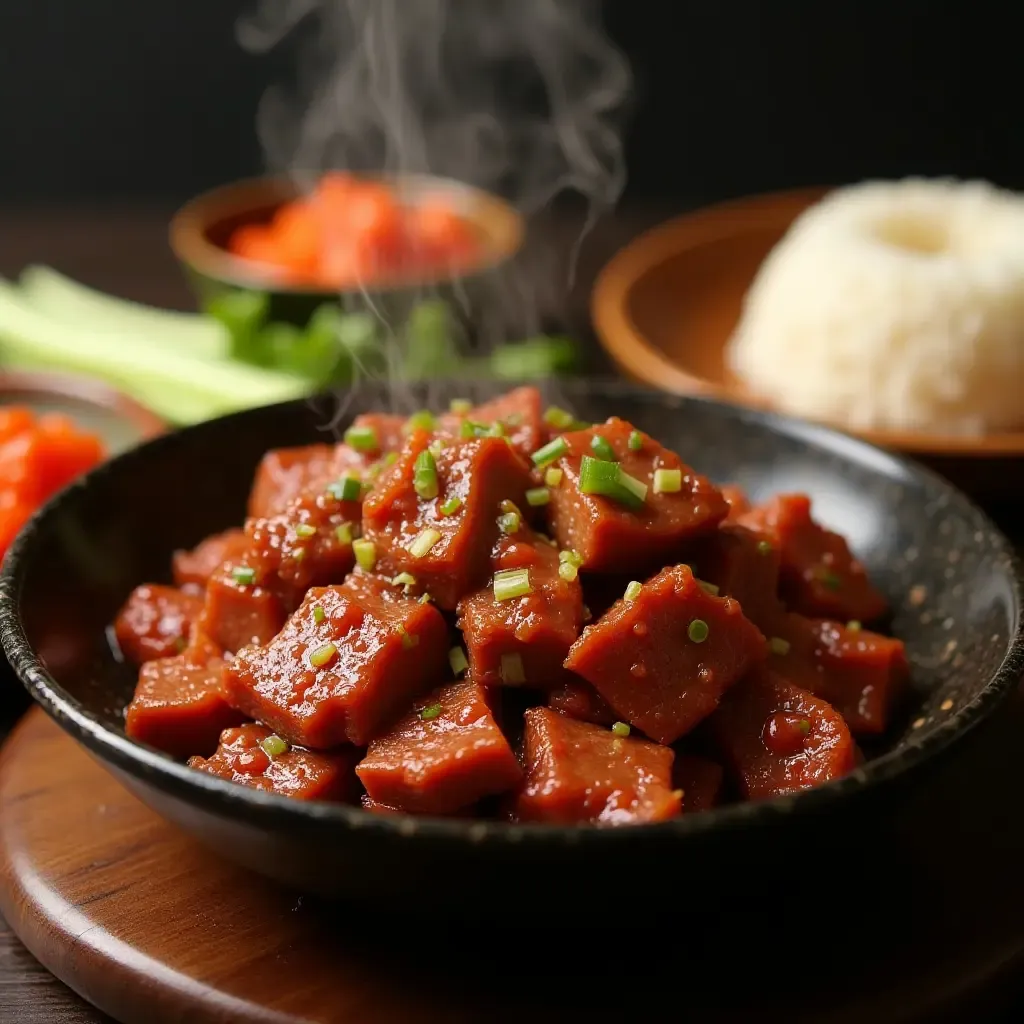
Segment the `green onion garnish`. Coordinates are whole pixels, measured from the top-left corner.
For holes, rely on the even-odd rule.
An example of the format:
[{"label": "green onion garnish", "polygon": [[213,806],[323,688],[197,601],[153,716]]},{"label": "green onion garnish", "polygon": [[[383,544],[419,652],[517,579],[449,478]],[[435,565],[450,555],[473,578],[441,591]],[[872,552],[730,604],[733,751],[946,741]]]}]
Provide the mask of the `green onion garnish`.
[{"label": "green onion garnish", "polygon": [[260,741],[260,746],[271,760],[287,752],[289,748],[289,744],[283,739],[275,734],[271,734]]},{"label": "green onion garnish", "polygon": [[841,578],[834,572],[826,568],[822,568],[816,572],[816,576],[821,583],[829,589],[835,591],[841,588]]},{"label": "green onion garnish", "polygon": [[438,478],[436,464],[434,457],[429,450],[422,450],[415,460],[413,476],[414,488],[420,499],[429,500],[437,497],[439,492]]},{"label": "green onion garnish", "polygon": [[331,663],[337,654],[337,647],[332,643],[328,643],[314,649],[310,654],[309,659],[310,665],[315,668],[321,668]]},{"label": "green onion garnish", "polygon": [[442,708],[441,703],[436,703],[421,709],[419,717],[424,721],[428,721],[437,718],[441,714]]},{"label": "green onion garnish", "polygon": [[458,511],[462,504],[462,499],[457,496],[451,496],[442,503],[439,510],[443,516],[449,516]]},{"label": "green onion garnish", "polygon": [[329,485],[327,492],[338,501],[359,501],[362,495],[362,482],[356,477],[349,475]]},{"label": "green onion garnish", "polygon": [[432,601],[432,597],[429,592],[424,592],[418,599],[419,603],[423,604],[427,604]]},{"label": "green onion garnish", "polygon": [[444,441],[440,438],[436,438],[430,442],[427,449],[436,459],[439,458],[445,447]]},{"label": "green onion garnish", "polygon": [[503,682],[507,685],[522,685],[527,681],[521,656],[517,653],[512,654],[502,654],[500,661],[500,675]]},{"label": "green onion garnish", "polygon": [[490,428],[488,425],[466,419],[462,421],[460,428],[460,436],[465,439],[484,437],[490,435]]},{"label": "green onion garnish", "polygon": [[549,467],[545,472],[544,478],[545,484],[549,487],[557,487],[561,482],[563,475],[563,470],[555,467]]},{"label": "green onion garnish", "polygon": [[591,447],[597,457],[606,461],[615,461],[615,453],[610,443],[603,437],[595,434],[591,441]]},{"label": "green onion garnish", "polygon": [[531,457],[534,464],[539,468],[544,468],[565,455],[570,448],[564,437],[556,438],[533,453]]},{"label": "green onion garnish", "polygon": [[497,521],[500,530],[505,534],[514,534],[520,529],[520,517],[518,513],[514,512],[509,512],[499,516]]},{"label": "green onion garnish", "polygon": [[532,588],[528,567],[519,569],[502,570],[495,573],[493,583],[493,591],[495,600],[500,601],[518,598],[532,593]]},{"label": "green onion garnish", "polygon": [[712,596],[718,596],[720,592],[720,588],[716,585],[709,582],[698,580],[699,586],[707,593]]},{"label": "green onion garnish", "polygon": [[351,542],[353,550],[357,563],[361,569],[368,572],[373,570],[376,564],[377,557],[375,544],[371,541],[364,539],[357,539]]},{"label": "green onion garnish", "polygon": [[572,549],[564,549],[559,551],[559,561],[563,563],[568,563],[578,568],[582,567],[583,559],[579,553]]},{"label": "green onion garnish", "polygon": [[397,452],[393,451],[388,453],[383,457],[383,462],[385,466],[389,467],[395,464],[398,460],[399,456]]},{"label": "green onion garnish", "polygon": [[356,450],[364,452],[375,450],[378,446],[377,432],[371,426],[351,426],[344,433],[344,442]]},{"label": "green onion garnish", "polygon": [[292,557],[295,562],[302,562],[306,555],[306,549],[303,547],[297,547],[292,552]]},{"label": "green onion garnish", "polygon": [[487,436],[502,437],[507,436],[504,422],[497,420],[492,423],[487,431]]},{"label": "green onion garnish", "polygon": [[338,542],[344,545],[353,543],[353,537],[352,524],[348,522],[344,522],[335,527],[335,535]]},{"label": "green onion garnish", "polygon": [[235,581],[242,585],[250,585],[254,583],[255,577],[255,571],[253,568],[244,566],[237,566],[232,569],[232,576]]},{"label": "green onion garnish", "polygon": [[580,468],[579,488],[583,493],[603,496],[635,509],[642,507],[647,493],[647,485],[623,472],[619,464],[588,456],[583,456]]},{"label": "green onion garnish", "polygon": [[410,416],[403,426],[403,433],[410,433],[419,429],[431,431],[436,427],[436,421],[434,415],[428,410],[420,410]]},{"label": "green onion garnish", "polygon": [[301,539],[308,539],[315,536],[317,532],[315,527],[307,523],[299,523],[294,526],[294,532],[296,536]]},{"label": "green onion garnish", "polygon": [[407,550],[415,558],[424,558],[436,544],[441,540],[442,536],[441,532],[433,528],[426,528],[421,531],[408,546]]},{"label": "green onion garnish", "polygon": [[571,412],[556,406],[552,406],[547,409],[543,415],[544,422],[549,426],[558,430],[565,430],[573,428],[576,424],[576,419]]},{"label": "green onion garnish", "polygon": [[410,649],[418,645],[419,639],[417,635],[408,633],[403,627],[399,627],[399,631],[401,636],[401,640],[402,644],[405,649]]},{"label": "green onion garnish", "polygon": [[630,732],[630,728],[629,724],[619,721],[613,724],[611,728],[612,733],[616,736],[622,738],[629,736]]},{"label": "green onion garnish", "polygon": [[314,622],[319,625],[325,620],[325,611],[321,604],[316,604],[313,608],[313,612]]},{"label": "green onion garnish", "polygon": [[540,507],[548,504],[550,500],[550,490],[546,487],[539,487],[527,490],[525,495],[528,504],[533,507]]},{"label": "green onion garnish", "polygon": [[633,451],[638,451],[642,449],[643,445],[643,436],[638,430],[634,430],[629,434],[628,441],[628,448]]},{"label": "green onion garnish", "polygon": [[698,643],[704,642],[707,638],[709,634],[709,628],[706,622],[700,619],[695,619],[690,622],[687,632],[689,637],[693,642]]},{"label": "green onion garnish", "polygon": [[408,588],[415,585],[417,581],[415,576],[407,572],[401,572],[392,578],[391,583],[396,586],[401,586],[405,587],[408,593]]},{"label": "green onion garnish", "polygon": [[783,656],[789,652],[791,646],[789,642],[782,638],[778,637],[771,637],[769,640],[769,649],[772,654]]},{"label": "green onion garnish", "polygon": [[453,674],[457,677],[467,670],[469,666],[467,657],[462,647],[453,647],[449,652],[449,663]]},{"label": "green onion garnish", "polygon": [[846,626],[847,630],[853,632],[857,632],[862,629],[862,625],[860,621],[856,620],[850,620]]},{"label": "green onion garnish", "polygon": [[567,582],[571,582],[577,579],[578,575],[578,567],[570,562],[563,561],[559,563],[558,574],[560,578]]},{"label": "green onion garnish", "polygon": [[654,471],[653,482],[653,489],[654,493],[676,493],[682,491],[682,471],[679,469],[658,469]]},{"label": "green onion garnish", "polygon": [[452,413],[458,415],[465,415],[469,413],[473,407],[472,402],[467,399],[457,398],[450,401],[449,408]]},{"label": "green onion garnish", "polygon": [[624,600],[627,602],[632,602],[642,593],[642,586],[640,582],[636,581],[631,581],[627,586],[624,593]]},{"label": "green onion garnish", "polygon": [[762,555],[768,555],[773,551],[772,546],[767,540],[760,540],[757,545],[757,552]]},{"label": "green onion garnish", "polygon": [[798,730],[805,735],[809,734],[811,727],[811,723],[809,719],[805,718],[798,723]]}]

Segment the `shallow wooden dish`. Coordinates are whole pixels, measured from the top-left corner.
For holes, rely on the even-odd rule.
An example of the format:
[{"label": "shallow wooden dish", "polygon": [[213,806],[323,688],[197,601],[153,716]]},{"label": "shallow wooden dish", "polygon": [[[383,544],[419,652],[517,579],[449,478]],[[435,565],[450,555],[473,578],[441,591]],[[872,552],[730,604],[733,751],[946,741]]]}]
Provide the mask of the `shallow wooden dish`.
[{"label": "shallow wooden dish", "polygon": [[[724,349],[739,320],[743,299],[760,265],[797,216],[829,191],[821,187],[745,198],[711,206],[666,222],[639,237],[619,252],[601,271],[592,295],[592,315],[599,339],[619,368],[632,379],[675,394],[706,395],[754,407],[768,408],[768,403],[748,392],[724,367]],[[1005,493],[1009,460],[1024,462],[1024,431],[973,437],[906,431],[858,431],[858,436],[881,447],[909,454],[934,467],[976,497],[997,500]]]}]

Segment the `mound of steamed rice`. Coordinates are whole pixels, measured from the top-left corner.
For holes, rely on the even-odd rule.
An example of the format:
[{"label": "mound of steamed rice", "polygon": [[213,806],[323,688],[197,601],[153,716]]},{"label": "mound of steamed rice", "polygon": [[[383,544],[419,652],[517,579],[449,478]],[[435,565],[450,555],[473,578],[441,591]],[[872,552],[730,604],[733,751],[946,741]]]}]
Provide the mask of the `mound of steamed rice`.
[{"label": "mound of steamed rice", "polygon": [[871,182],[838,190],[800,216],[762,265],[746,297],[742,317],[726,353],[731,370],[750,389],[784,411],[853,428],[901,428],[958,433],[988,432],[1024,426],[1024,198],[982,182],[909,179],[897,182]]}]

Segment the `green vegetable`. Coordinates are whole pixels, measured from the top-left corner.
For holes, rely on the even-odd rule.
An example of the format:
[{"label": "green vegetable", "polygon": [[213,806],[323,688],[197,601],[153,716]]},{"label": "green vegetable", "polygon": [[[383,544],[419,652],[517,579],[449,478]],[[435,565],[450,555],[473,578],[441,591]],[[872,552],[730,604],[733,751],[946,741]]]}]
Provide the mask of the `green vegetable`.
[{"label": "green vegetable", "polygon": [[520,525],[520,517],[518,513],[514,512],[501,514],[498,518],[498,525],[500,530],[505,534],[509,535],[518,532]]},{"label": "green vegetable", "polygon": [[505,685],[523,685],[526,681],[525,671],[521,656],[517,653],[500,655],[500,677]]},{"label": "green vegetable", "polygon": [[315,668],[321,668],[326,666],[332,662],[337,654],[337,647],[332,643],[328,643],[314,649],[309,656],[310,665]]},{"label": "green vegetable", "polygon": [[301,539],[308,539],[314,537],[317,532],[316,528],[310,524],[306,523],[299,523],[294,526],[294,532],[296,536]]},{"label": "green vegetable", "polygon": [[335,535],[340,544],[353,544],[353,538],[352,523],[345,522],[338,525],[335,529]]},{"label": "green vegetable", "polygon": [[452,496],[445,500],[440,507],[440,511],[443,516],[449,516],[458,511],[462,504],[462,499],[456,496]]},{"label": "green vegetable", "polygon": [[235,581],[241,585],[252,585],[255,579],[255,571],[252,567],[237,566],[232,569],[232,576]]},{"label": "green vegetable", "polygon": [[773,551],[772,546],[768,541],[762,540],[757,543],[757,552],[762,555],[768,555]]},{"label": "green vegetable", "polygon": [[461,398],[455,398],[450,401],[449,406],[450,412],[456,415],[463,416],[467,415],[473,407],[472,402],[467,399]]},{"label": "green vegetable", "polygon": [[415,576],[407,572],[401,572],[392,578],[391,583],[396,586],[403,586],[408,594],[408,588],[415,585],[417,581]]},{"label": "green vegetable", "polygon": [[527,502],[531,507],[538,507],[547,505],[550,501],[550,490],[546,487],[538,487],[527,490],[525,494]]},{"label": "green vegetable", "polygon": [[568,452],[568,444],[564,437],[559,436],[533,453],[531,457],[534,464],[539,468],[547,466],[563,456]]},{"label": "green vegetable", "polygon": [[859,632],[862,628],[862,624],[857,620],[850,620],[846,626],[847,630],[854,632]]},{"label": "green vegetable", "polygon": [[550,487],[557,487],[561,482],[563,475],[563,471],[555,467],[550,467],[545,471],[544,480],[546,485]]},{"label": "green vegetable", "polygon": [[319,625],[325,620],[325,611],[322,605],[316,604],[313,609],[314,622]]},{"label": "green vegetable", "polygon": [[681,491],[682,487],[682,472],[678,469],[657,469],[654,474],[653,481],[653,489],[654,493],[676,493]]},{"label": "green vegetable", "polygon": [[421,410],[411,415],[403,426],[403,432],[410,433],[415,430],[421,429],[431,431],[436,427],[436,420],[433,414],[428,410]]},{"label": "green vegetable", "polygon": [[363,486],[361,480],[354,476],[348,475],[328,485],[326,492],[339,501],[353,502],[361,499]]},{"label": "green vegetable", "polygon": [[570,564],[578,568],[582,567],[583,561],[582,556],[574,550],[570,549],[564,549],[559,552],[559,561]]},{"label": "green vegetable", "polygon": [[643,446],[643,436],[638,430],[632,430],[628,438],[628,446],[630,450],[637,451],[641,450]]},{"label": "green vegetable", "polygon": [[771,653],[782,656],[786,655],[790,649],[790,643],[784,639],[779,637],[772,637],[769,641],[769,648]]},{"label": "green vegetable", "polygon": [[578,567],[569,561],[562,561],[559,565],[558,573],[560,578],[568,582],[576,580],[578,576]]},{"label": "green vegetable", "polygon": [[504,570],[495,573],[493,583],[493,592],[495,600],[502,601],[521,597],[532,593],[532,587],[528,568]]},{"label": "green vegetable", "polygon": [[467,670],[468,666],[468,660],[462,647],[453,647],[449,652],[449,663],[453,674],[457,677]]},{"label": "green vegetable", "polygon": [[405,348],[402,368],[406,377],[412,379],[442,376],[450,373],[460,362],[458,350],[459,331],[448,305],[441,299],[420,302],[412,311],[405,325],[403,335]]},{"label": "green vegetable", "polygon": [[585,428],[589,425],[577,419],[571,412],[556,406],[550,406],[543,415],[544,422],[549,426],[558,430],[575,430]]},{"label": "green vegetable", "polygon": [[720,588],[716,585],[706,581],[698,580],[699,586],[707,593],[712,596],[718,596],[720,592]]},{"label": "green vegetable", "polygon": [[352,545],[357,564],[365,571],[369,572],[373,570],[376,564],[376,548],[374,542],[364,539],[352,540]]},{"label": "green vegetable", "polygon": [[260,746],[271,760],[287,752],[289,748],[289,744],[283,739],[275,734],[271,734],[260,741]]},{"label": "green vegetable", "polygon": [[640,582],[636,581],[631,581],[627,586],[624,593],[624,600],[627,602],[632,602],[642,593],[642,586]]},{"label": "green vegetable", "polygon": [[269,296],[263,293],[244,290],[231,290],[212,297],[205,305],[205,311],[212,320],[221,324],[227,332],[230,339],[230,354],[232,358],[260,365],[273,365],[273,360],[265,350],[266,340],[261,336],[269,308]]},{"label": "green vegetable", "polygon": [[425,528],[417,534],[417,535],[409,545],[407,549],[414,558],[424,558],[431,550],[442,538],[441,532],[433,528]]},{"label": "green vegetable", "polygon": [[442,708],[441,703],[436,703],[423,708],[420,712],[420,718],[424,721],[428,721],[436,718],[441,714]]},{"label": "green vegetable", "polygon": [[439,484],[435,459],[429,450],[424,449],[418,455],[415,461],[413,477],[414,489],[419,497],[424,500],[430,500],[436,498],[439,492]]},{"label": "green vegetable", "polygon": [[696,643],[700,643],[705,641],[709,634],[709,628],[706,622],[700,619],[695,619],[690,622],[687,631],[688,635],[691,640]]},{"label": "green vegetable", "polygon": [[378,447],[378,439],[375,429],[369,426],[359,426],[353,425],[346,430],[343,436],[344,442],[354,449],[362,452],[375,451]]},{"label": "green vegetable", "polygon": [[401,641],[404,648],[410,649],[418,645],[419,639],[417,635],[408,633],[403,627],[399,627],[399,631],[401,636]]},{"label": "green vegetable", "polygon": [[623,472],[619,464],[588,456],[583,456],[580,469],[579,488],[585,494],[600,495],[616,501],[634,510],[643,506],[648,486]]},{"label": "green vegetable", "polygon": [[574,343],[568,338],[540,336],[522,341],[498,346],[492,353],[489,360],[489,367],[494,376],[506,379],[532,379],[569,372],[576,367],[578,354]]},{"label": "green vegetable", "polygon": [[614,723],[611,728],[612,733],[616,736],[622,738],[628,737],[630,734],[630,728],[629,724],[620,721]]},{"label": "green vegetable", "polygon": [[597,457],[603,460],[610,461],[615,461],[615,452],[608,440],[600,435],[594,435],[591,441],[591,447]]}]

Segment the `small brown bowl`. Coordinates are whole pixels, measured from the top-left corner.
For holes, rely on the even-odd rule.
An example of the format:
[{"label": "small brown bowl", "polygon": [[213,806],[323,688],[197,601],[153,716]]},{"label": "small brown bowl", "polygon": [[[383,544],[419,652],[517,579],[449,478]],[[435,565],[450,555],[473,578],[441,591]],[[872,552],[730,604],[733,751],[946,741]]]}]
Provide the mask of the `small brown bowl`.
[{"label": "small brown bowl", "polygon": [[[228,290],[262,291],[271,295],[270,317],[302,325],[320,304],[339,299],[339,292],[326,287],[282,281],[250,261],[231,254],[226,247],[233,230],[247,223],[268,223],[280,206],[301,194],[300,184],[286,177],[261,177],[220,186],[191,200],[173,216],[170,226],[170,246],[183,266],[201,304]],[[519,251],[524,237],[524,219],[513,206],[496,196],[457,181],[425,175],[379,176],[380,180],[389,182],[404,199],[411,203],[426,196],[443,196],[459,214],[474,226],[483,243],[483,253],[477,265],[457,277],[460,285],[502,265]],[[420,292],[427,288],[442,292],[454,282],[450,272],[440,272],[431,276],[382,278],[352,292],[377,297]]]},{"label": "small brown bowl", "polygon": [[[609,262],[598,277],[592,296],[592,314],[598,338],[622,372],[633,379],[676,395],[705,395],[752,407],[768,408],[769,403],[749,392],[725,367],[724,350],[740,318],[743,299],[760,265],[799,214],[826,195],[829,189],[813,188],[751,197],[714,205],[664,223],[634,240]],[[856,433],[872,444],[911,455],[935,468],[980,500],[999,501],[1021,492],[1011,469],[1024,467],[1024,431],[973,437],[909,431],[865,430]]]}]

